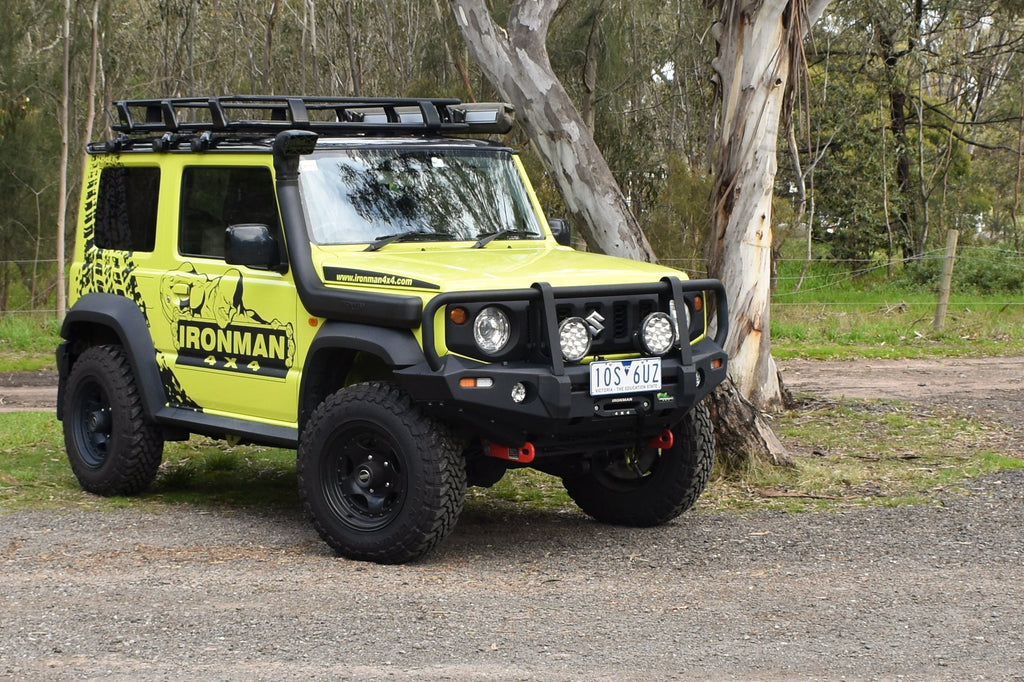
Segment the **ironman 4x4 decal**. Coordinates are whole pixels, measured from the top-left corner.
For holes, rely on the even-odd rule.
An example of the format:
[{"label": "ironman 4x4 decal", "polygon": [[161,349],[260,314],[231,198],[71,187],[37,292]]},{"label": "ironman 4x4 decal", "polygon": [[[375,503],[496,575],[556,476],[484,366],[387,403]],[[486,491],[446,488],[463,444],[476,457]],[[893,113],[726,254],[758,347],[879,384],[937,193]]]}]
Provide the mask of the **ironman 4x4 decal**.
[{"label": "ironman 4x4 decal", "polygon": [[237,269],[230,269],[219,277],[197,273],[192,263],[185,263],[176,271],[169,272],[161,278],[160,289],[163,312],[170,325],[173,341],[178,353],[177,364],[282,378],[293,363],[295,346],[293,326],[275,319],[269,321],[243,303],[243,277]]},{"label": "ironman 4x4 decal", "polygon": [[133,300],[145,315],[146,305],[138,288],[134,274],[136,268],[132,251],[122,249],[98,248],[96,236],[98,214],[103,212],[110,222],[125,223],[126,202],[124,198],[124,183],[112,182],[107,192],[101,195],[99,186],[104,168],[115,169],[123,168],[111,160],[103,159],[94,162],[94,166],[87,176],[83,194],[83,213],[81,222],[84,256],[79,276],[73,284],[77,286],[77,297],[95,292],[116,294]]},{"label": "ironman 4x4 decal", "polygon": [[439,285],[407,276],[359,269],[326,266],[323,270],[325,281],[329,283],[339,283],[361,285],[370,285],[407,288],[411,287],[427,289],[440,289]]}]

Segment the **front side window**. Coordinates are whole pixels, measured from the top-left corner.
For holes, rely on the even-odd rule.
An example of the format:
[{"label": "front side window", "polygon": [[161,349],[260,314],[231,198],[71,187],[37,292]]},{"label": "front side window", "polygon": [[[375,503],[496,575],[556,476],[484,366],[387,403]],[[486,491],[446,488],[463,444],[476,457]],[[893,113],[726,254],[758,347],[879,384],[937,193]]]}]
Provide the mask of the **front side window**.
[{"label": "front side window", "polygon": [[312,239],[318,244],[355,244],[407,235],[419,238],[452,241],[476,240],[499,233],[510,238],[540,239],[543,235],[528,196],[509,152],[491,150],[375,149],[330,150],[303,159],[300,165],[300,186]]},{"label": "front side window", "polygon": [[267,225],[272,235],[279,236],[279,220],[272,175],[267,167],[216,167],[195,166],[185,168],[182,175],[182,191],[180,211],[179,252],[184,255],[218,258],[224,258],[225,229],[233,225],[254,223]]},{"label": "front side window", "polygon": [[129,167],[118,166],[105,168],[101,172],[95,222],[95,240],[97,248],[144,252],[151,252],[154,248],[157,223],[157,214],[160,179],[160,169],[155,167]]}]

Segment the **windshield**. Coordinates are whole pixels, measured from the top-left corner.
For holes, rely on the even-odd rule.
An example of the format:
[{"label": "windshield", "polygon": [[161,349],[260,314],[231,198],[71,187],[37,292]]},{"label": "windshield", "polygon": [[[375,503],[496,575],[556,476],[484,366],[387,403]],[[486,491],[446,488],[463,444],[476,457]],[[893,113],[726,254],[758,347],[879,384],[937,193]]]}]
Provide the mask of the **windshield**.
[{"label": "windshield", "polygon": [[387,148],[330,150],[303,159],[300,166],[300,186],[312,239],[319,244],[372,243],[377,240],[401,240],[402,235],[415,235],[419,239],[466,241],[502,233],[498,238],[517,239],[539,239],[544,236],[510,153],[496,150]]}]

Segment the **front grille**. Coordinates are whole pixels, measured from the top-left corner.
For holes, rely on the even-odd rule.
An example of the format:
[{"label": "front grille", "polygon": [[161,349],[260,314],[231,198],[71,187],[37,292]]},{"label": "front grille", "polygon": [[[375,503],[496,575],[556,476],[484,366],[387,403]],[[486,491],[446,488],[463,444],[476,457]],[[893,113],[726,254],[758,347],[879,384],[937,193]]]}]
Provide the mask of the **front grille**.
[{"label": "front grille", "polygon": [[613,304],[613,321],[612,328],[614,337],[619,339],[624,338],[629,334],[629,303],[626,301],[619,301]]},{"label": "front grille", "polygon": [[585,319],[595,311],[602,316],[604,329],[593,337],[591,355],[607,355],[637,352],[634,342],[634,335],[644,317],[650,313],[660,309],[659,298],[656,294],[610,297],[598,299],[585,298],[557,299],[556,316],[559,323],[569,317],[577,316]]}]

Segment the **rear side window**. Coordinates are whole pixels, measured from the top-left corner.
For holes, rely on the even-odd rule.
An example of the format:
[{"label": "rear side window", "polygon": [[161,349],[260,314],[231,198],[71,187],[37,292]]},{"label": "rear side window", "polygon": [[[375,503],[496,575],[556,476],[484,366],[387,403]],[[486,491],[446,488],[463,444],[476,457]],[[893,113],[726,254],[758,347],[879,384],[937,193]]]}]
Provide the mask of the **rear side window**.
[{"label": "rear side window", "polygon": [[195,166],[185,168],[182,177],[181,213],[179,235],[179,252],[184,255],[224,258],[225,229],[232,225],[255,223],[266,225],[273,236],[279,237],[278,213],[272,175],[267,167],[215,167]]},{"label": "rear side window", "polygon": [[160,176],[159,167],[109,167],[102,170],[101,175],[95,222],[95,240],[97,248],[149,252],[153,251],[155,242]]}]

